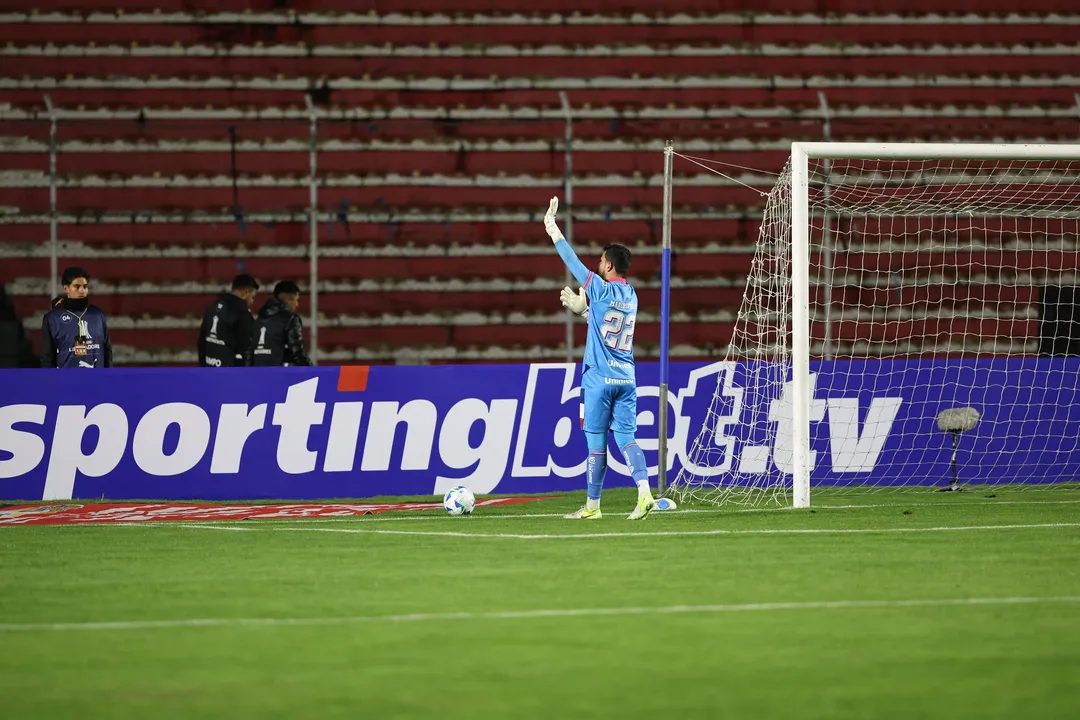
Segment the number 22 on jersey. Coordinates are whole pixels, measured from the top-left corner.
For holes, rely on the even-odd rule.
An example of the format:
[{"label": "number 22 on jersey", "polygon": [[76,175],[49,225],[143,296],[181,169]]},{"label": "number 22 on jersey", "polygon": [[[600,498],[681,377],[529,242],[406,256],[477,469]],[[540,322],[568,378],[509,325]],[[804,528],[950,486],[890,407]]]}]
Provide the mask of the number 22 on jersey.
[{"label": "number 22 on jersey", "polygon": [[603,317],[604,322],[599,329],[604,344],[610,349],[628,353],[632,352],[634,331],[636,319],[636,314],[627,314],[619,310],[609,309]]}]

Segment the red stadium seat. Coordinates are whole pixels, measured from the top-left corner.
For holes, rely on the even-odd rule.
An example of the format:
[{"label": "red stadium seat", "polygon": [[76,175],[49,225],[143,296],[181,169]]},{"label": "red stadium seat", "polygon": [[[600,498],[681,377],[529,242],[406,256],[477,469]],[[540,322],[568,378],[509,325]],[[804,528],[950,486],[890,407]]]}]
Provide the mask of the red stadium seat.
[{"label": "red stadium seat", "polygon": [[[48,5],[51,10],[87,12],[94,11],[135,13],[172,12],[282,12],[282,4],[277,0],[108,0],[55,0]],[[865,12],[866,5],[858,0],[678,0],[678,12],[695,15],[726,12],[793,14],[857,14]],[[1018,8],[1029,14],[1066,13],[1075,7],[1067,0],[1032,0],[1019,7],[1014,0],[883,0],[873,6],[878,14],[973,13],[1016,13]],[[491,4],[486,0],[374,0],[363,7],[379,13],[423,14],[428,13],[459,14],[491,12]],[[616,16],[630,11],[654,15],[674,12],[672,4],[666,0],[598,0],[589,7],[594,13]],[[348,0],[297,0],[288,6],[300,12],[345,13],[356,11],[356,4]],[[581,5],[571,0],[531,0],[527,10],[538,15],[556,13],[570,15],[581,11]],[[2,0],[0,10],[7,12],[23,12],[26,6],[16,0]],[[513,6],[507,6],[503,12],[513,12]]]},{"label": "red stadium seat", "polygon": [[693,75],[787,77],[806,75],[853,78],[860,76],[898,77],[904,75],[1051,75],[1060,71],[1064,55],[1044,54],[913,54],[904,56],[882,55],[823,56],[701,55],[568,55],[494,57],[486,55],[464,56],[452,54],[417,57],[403,55],[345,57],[296,55],[234,56],[109,56],[96,54],[68,56],[13,55],[5,60],[6,72],[29,78],[121,76],[125,78],[176,77],[206,78],[220,76],[247,79],[273,76],[327,78],[429,76],[437,65],[441,77],[480,78],[541,77],[566,78]]},{"label": "red stadium seat", "polygon": [[[529,256],[441,256],[421,257],[399,256],[326,258],[320,265],[320,275],[323,280],[396,279],[529,279],[562,277],[563,265],[557,254],[550,250],[544,254]],[[199,258],[163,257],[159,258],[96,258],[93,263],[95,277],[144,282],[180,282],[194,278],[226,280],[236,274],[237,261],[232,258],[203,257]],[[724,254],[681,254],[674,260],[679,276],[687,279],[745,275],[750,269],[751,255],[728,253]],[[250,257],[244,260],[246,271],[258,277],[305,277],[310,269],[306,258]],[[47,275],[48,258],[15,258],[4,264],[8,277],[42,277]],[[655,255],[640,255],[634,258],[632,276],[651,277],[659,270],[659,257]]]},{"label": "red stadium seat", "polygon": [[[492,311],[490,290],[440,291],[397,290],[389,288],[360,292],[341,291],[320,293],[319,312],[334,317],[341,315],[362,316],[380,315],[391,308],[398,313],[433,313],[449,314],[470,312],[485,313]],[[94,292],[93,302],[112,317],[198,317],[213,295],[207,293],[123,292],[104,293]],[[671,307],[673,313],[699,314],[716,308],[737,306],[743,293],[743,288],[704,287],[672,290]],[[498,312],[534,314],[558,312],[558,289],[554,287],[546,290],[516,290],[500,293]],[[47,308],[47,298],[40,296],[15,296],[14,308],[16,313],[25,317],[44,312]],[[655,312],[659,310],[659,290],[639,287],[638,291],[641,308]]]},{"label": "red stadium seat", "polygon": [[374,25],[351,22],[343,18],[336,24],[252,24],[244,23],[168,24],[127,23],[85,24],[75,15],[70,22],[37,22],[30,24],[0,26],[0,42],[26,47],[46,44],[147,45],[198,45],[231,46],[297,43],[313,46],[353,45],[361,38],[364,44],[440,46],[493,44],[526,47],[550,45],[578,46],[596,44],[724,45],[730,43],[753,43],[765,45],[838,44],[892,45],[897,44],[915,48],[936,45],[1014,45],[1070,43],[1076,38],[1068,24],[1032,23],[865,23],[821,23],[812,25],[793,23],[694,23],[669,25],[651,24],[467,24],[430,24]]},{"label": "red stadium seat", "polygon": [[[445,185],[440,182],[403,185],[376,185],[342,184],[324,188],[323,195],[333,207],[343,200],[352,208],[384,212],[390,209],[418,209],[449,211],[457,209],[505,208],[519,210],[536,208],[541,200],[559,191],[558,182],[551,181],[529,187],[505,182],[501,185],[488,184]],[[154,186],[117,184],[112,187],[70,187],[58,194],[57,207],[60,212],[85,213],[112,211],[125,213],[151,209],[185,212],[197,211],[228,212],[234,205],[233,188],[223,179],[215,186],[178,184]],[[598,209],[611,208],[659,208],[662,200],[660,187],[616,185],[575,188],[575,205],[580,208]],[[309,188],[299,179],[295,179],[286,186],[264,186],[242,187],[236,196],[245,212],[304,211],[309,204]],[[701,208],[753,206],[769,186],[757,190],[734,186],[690,186],[680,189],[680,205]],[[48,213],[50,200],[47,188],[0,189],[0,204],[17,207],[26,214]]]},{"label": "red stadium seat", "polygon": [[[541,152],[514,151],[456,151],[452,146],[426,151],[409,149],[387,150],[323,151],[319,157],[319,170],[328,177],[361,171],[366,175],[402,174],[443,175],[497,175],[501,173],[537,176],[561,176],[565,170],[565,153],[554,149]],[[102,175],[143,175],[148,167],[163,175],[225,175],[233,171],[245,176],[267,175],[301,177],[308,173],[309,159],[305,153],[259,150],[238,152],[234,161],[228,152],[203,150],[183,152],[139,152],[140,146],[132,145],[120,152],[111,144],[109,152],[64,152],[57,167],[66,176]],[[662,156],[658,150],[626,150],[619,152],[589,152],[585,149],[574,156],[573,170],[584,175],[611,174],[656,173],[662,166]],[[725,153],[724,163],[764,168],[782,168],[788,155],[781,151]],[[13,170],[48,171],[48,155],[44,153],[13,152],[6,156],[7,167]]]}]

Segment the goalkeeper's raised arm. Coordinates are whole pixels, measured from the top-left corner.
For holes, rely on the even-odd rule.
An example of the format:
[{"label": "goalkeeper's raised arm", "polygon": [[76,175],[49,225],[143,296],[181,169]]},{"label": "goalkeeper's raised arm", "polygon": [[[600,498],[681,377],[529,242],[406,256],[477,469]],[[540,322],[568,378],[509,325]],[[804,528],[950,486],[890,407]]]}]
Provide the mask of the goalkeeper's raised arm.
[{"label": "goalkeeper's raised arm", "polygon": [[555,218],[558,208],[558,197],[553,197],[550,201],[548,210],[544,218],[544,224],[547,233],[552,240],[560,256],[576,280],[583,286],[587,285],[589,277],[591,273],[577,256],[573,249],[564,237],[556,223]]}]

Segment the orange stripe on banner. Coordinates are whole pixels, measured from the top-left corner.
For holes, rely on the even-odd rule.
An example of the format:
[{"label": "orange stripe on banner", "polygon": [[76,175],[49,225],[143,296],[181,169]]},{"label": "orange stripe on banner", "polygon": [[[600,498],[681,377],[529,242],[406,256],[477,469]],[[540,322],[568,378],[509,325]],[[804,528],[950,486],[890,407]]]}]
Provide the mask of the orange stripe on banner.
[{"label": "orange stripe on banner", "polygon": [[370,366],[342,366],[340,369],[337,390],[340,392],[361,392],[366,390],[368,382]]}]

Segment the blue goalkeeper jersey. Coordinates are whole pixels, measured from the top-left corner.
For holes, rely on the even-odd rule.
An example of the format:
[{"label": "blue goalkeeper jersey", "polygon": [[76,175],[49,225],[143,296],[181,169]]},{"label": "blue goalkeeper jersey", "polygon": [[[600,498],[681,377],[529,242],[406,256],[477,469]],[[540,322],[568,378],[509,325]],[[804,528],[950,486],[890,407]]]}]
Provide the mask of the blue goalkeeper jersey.
[{"label": "blue goalkeeper jersey", "polygon": [[556,248],[570,271],[584,288],[589,301],[588,318],[588,330],[583,363],[583,385],[586,381],[586,372],[594,379],[603,378],[607,384],[625,384],[632,385],[636,383],[633,344],[638,302],[636,292],[623,278],[606,281],[586,268],[577,257],[570,245],[565,239],[556,243]]}]

